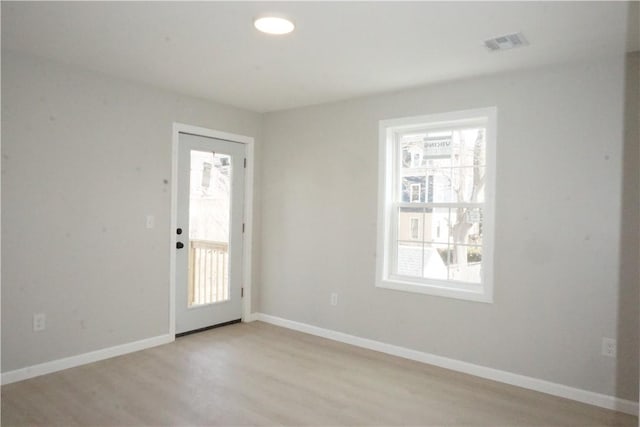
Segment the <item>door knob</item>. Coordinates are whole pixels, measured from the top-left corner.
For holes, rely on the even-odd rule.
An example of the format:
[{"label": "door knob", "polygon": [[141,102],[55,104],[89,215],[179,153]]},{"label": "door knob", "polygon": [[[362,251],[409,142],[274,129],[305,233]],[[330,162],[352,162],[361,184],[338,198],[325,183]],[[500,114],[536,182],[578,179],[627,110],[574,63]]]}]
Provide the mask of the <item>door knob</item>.
[{"label": "door knob", "polygon": [[185,245],[181,242],[177,242],[176,245],[177,249],[182,249],[184,246]]}]

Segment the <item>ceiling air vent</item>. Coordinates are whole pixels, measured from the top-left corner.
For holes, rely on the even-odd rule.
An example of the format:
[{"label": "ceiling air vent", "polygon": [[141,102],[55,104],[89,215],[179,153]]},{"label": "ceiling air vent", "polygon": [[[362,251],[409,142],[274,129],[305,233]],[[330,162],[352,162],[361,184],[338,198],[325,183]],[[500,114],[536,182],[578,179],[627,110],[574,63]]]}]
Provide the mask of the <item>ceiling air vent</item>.
[{"label": "ceiling air vent", "polygon": [[527,41],[521,33],[514,33],[489,39],[484,42],[485,46],[491,51],[495,51],[504,50],[528,45]]}]

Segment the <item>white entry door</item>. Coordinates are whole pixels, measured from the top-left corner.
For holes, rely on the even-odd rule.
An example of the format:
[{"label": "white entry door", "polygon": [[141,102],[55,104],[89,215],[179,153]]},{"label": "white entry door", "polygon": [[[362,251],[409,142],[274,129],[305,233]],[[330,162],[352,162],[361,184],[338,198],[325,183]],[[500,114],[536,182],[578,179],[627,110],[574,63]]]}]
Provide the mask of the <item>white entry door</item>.
[{"label": "white entry door", "polygon": [[176,256],[176,335],[242,319],[242,276],[245,144],[206,137],[180,133],[178,144],[178,178]]}]

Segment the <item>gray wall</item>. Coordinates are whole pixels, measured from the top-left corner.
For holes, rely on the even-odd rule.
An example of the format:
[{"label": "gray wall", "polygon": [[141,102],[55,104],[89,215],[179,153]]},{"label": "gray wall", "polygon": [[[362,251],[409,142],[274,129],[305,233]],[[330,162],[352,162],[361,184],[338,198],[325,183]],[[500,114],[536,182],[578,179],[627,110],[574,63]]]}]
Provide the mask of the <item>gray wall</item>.
[{"label": "gray wall", "polygon": [[[626,68],[625,91],[625,124],[623,166],[623,190],[620,252],[620,281],[618,323],[618,357],[617,374],[618,378],[626,376],[638,376],[639,347],[637,338],[638,332],[640,289],[640,171],[639,165],[640,147],[640,51],[627,55]],[[618,392],[626,393],[627,382],[618,382]]]},{"label": "gray wall", "polygon": [[[637,129],[623,140],[623,65],[621,57],[479,78],[333,104],[260,115],[127,82],[40,59],[2,51],[2,101],[2,322],[3,372],[59,358],[167,333],[170,184],[171,122],[176,121],[258,137],[255,211],[254,300],[262,312],[364,337],[633,400],[637,399],[638,293],[637,247],[638,195],[637,159]],[[377,120],[493,105],[498,107],[498,176],[495,303],[485,304],[374,288],[377,197]],[[619,364],[600,355],[602,336],[619,338]],[[36,312],[48,313],[47,331],[31,333],[31,315]],[[156,229],[143,228],[146,214],[156,215]],[[329,292],[339,292],[339,306],[329,306]],[[639,87],[628,72],[628,90]],[[627,123],[634,111],[627,103]]]},{"label": "gray wall", "polygon": [[[409,348],[637,401],[638,387],[637,359],[622,356],[618,367],[615,360],[601,356],[601,337],[611,337],[626,341],[621,349],[638,348],[637,308],[627,309],[625,336],[618,336],[620,278],[633,280],[631,293],[637,292],[636,265],[620,265],[622,182],[624,61],[621,56],[578,64],[562,65],[467,80],[338,103],[267,114],[263,128],[261,312]],[[498,147],[495,268],[495,303],[488,304],[375,288],[374,283],[376,245],[378,120],[488,106],[498,107]],[[333,308],[329,303],[330,292],[339,292],[339,305]]]},{"label": "gray wall", "polygon": [[[261,124],[260,115],[119,80],[3,50],[2,57],[2,366],[3,372],[55,359],[168,333],[169,240],[172,125],[174,121],[258,137]],[[32,313],[47,313],[47,330],[37,333],[32,332]],[[157,226],[149,230],[144,227],[146,214],[155,214]]]},{"label": "gray wall", "polygon": [[629,336],[638,335],[637,325],[639,320],[640,296],[638,283],[640,282],[640,130],[640,51],[627,55],[625,102],[625,142],[624,147],[623,206],[621,244],[621,273],[620,308],[618,326],[618,337],[620,356],[626,359],[619,363],[618,376],[625,375],[624,369],[628,366],[638,365],[639,357],[639,350],[637,341],[625,339]]}]

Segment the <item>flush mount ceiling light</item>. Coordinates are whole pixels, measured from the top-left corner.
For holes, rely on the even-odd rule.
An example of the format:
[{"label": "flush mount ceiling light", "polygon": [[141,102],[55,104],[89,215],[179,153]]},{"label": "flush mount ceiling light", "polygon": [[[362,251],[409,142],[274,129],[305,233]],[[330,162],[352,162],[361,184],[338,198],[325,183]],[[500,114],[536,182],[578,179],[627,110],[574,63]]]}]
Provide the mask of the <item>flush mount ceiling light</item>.
[{"label": "flush mount ceiling light", "polygon": [[269,34],[277,34],[275,35],[287,34],[293,31],[295,27],[291,21],[284,18],[271,16],[262,17],[255,20],[254,23],[255,28],[262,32]]}]

